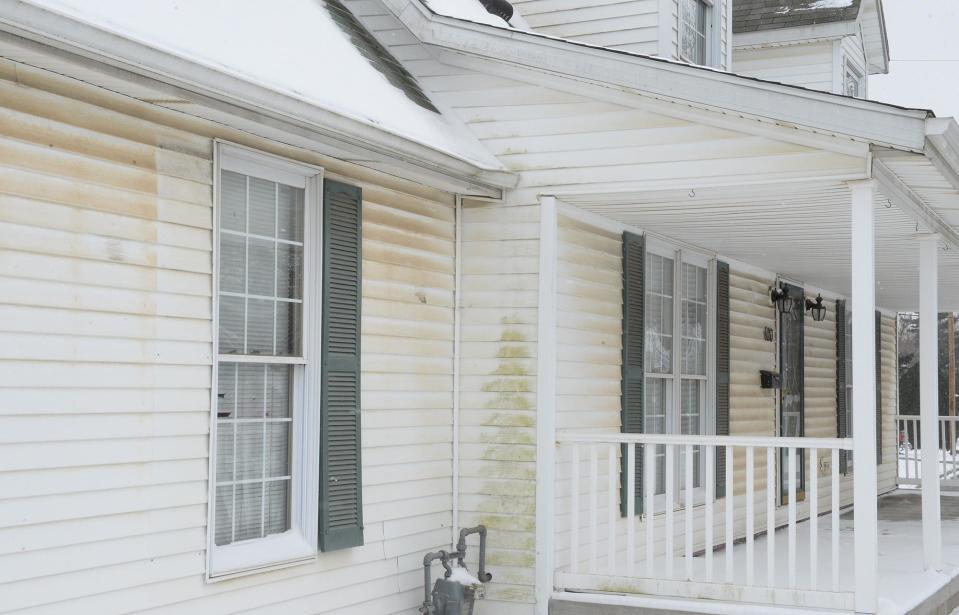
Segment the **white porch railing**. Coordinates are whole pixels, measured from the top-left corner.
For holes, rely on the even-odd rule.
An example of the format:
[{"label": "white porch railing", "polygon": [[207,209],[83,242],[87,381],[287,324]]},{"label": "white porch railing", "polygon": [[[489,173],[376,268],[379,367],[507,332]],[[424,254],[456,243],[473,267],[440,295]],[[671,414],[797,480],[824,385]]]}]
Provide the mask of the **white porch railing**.
[{"label": "white porch railing", "polygon": [[[898,458],[897,479],[898,485],[921,485],[922,477],[920,419],[919,415],[896,415],[896,420],[898,439]],[[954,488],[959,486],[959,417],[939,416],[938,443],[938,472],[941,485]]]},{"label": "white porch railing", "polygon": [[[558,436],[557,477],[569,486],[557,491],[569,501],[558,503],[558,531],[569,535],[557,537],[556,587],[569,590],[614,592],[827,608],[853,609],[852,577],[853,555],[847,532],[845,549],[840,547],[840,498],[839,451],[852,449],[852,439],[782,438],[680,435],[563,433]],[[726,451],[725,498],[715,499],[715,462],[717,449]],[[643,455],[642,517],[636,514],[636,456]],[[620,514],[621,455],[626,456],[626,516]],[[787,468],[784,493],[778,493],[780,462]],[[829,510],[829,517],[821,520],[818,513]],[[830,530],[819,534],[820,522]]]}]

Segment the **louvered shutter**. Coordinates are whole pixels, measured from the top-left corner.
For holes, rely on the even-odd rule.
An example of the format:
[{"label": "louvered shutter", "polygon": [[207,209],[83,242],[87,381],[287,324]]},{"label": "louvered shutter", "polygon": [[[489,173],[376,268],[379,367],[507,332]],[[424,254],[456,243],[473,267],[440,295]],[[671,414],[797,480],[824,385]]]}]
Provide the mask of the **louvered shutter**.
[{"label": "louvered shutter", "polygon": [[881,331],[882,323],[882,317],[878,309],[875,313],[875,367],[876,389],[876,428],[877,464],[882,464],[882,364],[881,341],[882,335]]},{"label": "louvered shutter", "polygon": [[[715,434],[723,436],[729,435],[730,407],[730,320],[729,265],[724,262],[717,262],[716,271],[717,285],[716,302],[716,391]],[[717,447],[715,459],[715,492],[717,498],[725,497],[726,475],[726,454],[725,447]]]},{"label": "louvered shutter", "polygon": [[360,330],[361,304],[361,189],[335,181],[325,180],[323,205],[324,254],[322,334],[321,446],[320,455],[320,546],[323,552],[363,545],[360,446]]},{"label": "louvered shutter", "polygon": [[[644,433],[644,381],[645,289],[644,285],[645,265],[645,242],[643,237],[629,232],[623,232],[622,370],[621,385],[621,424],[623,433]],[[635,509],[637,514],[642,513],[643,495],[643,448],[637,445],[635,469]],[[624,445],[621,457],[621,513],[625,516],[627,512],[627,461],[626,448]]]},{"label": "louvered shutter", "polygon": [[[847,400],[846,391],[847,387],[846,376],[846,302],[840,299],[836,304],[835,312],[836,334],[836,379],[837,437],[842,438],[848,437],[847,406]],[[845,475],[848,471],[847,459],[848,451],[842,449],[839,454],[840,472]]]}]

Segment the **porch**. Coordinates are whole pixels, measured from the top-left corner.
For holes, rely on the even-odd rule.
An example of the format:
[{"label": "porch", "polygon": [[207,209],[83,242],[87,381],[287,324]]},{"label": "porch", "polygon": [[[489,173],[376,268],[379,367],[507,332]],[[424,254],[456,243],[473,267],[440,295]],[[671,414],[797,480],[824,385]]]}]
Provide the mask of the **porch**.
[{"label": "porch", "polygon": [[[855,613],[855,526],[852,506],[842,507],[837,457],[845,442],[817,440],[813,449],[801,442],[737,438],[696,438],[694,443],[652,445],[670,438],[646,436],[640,445],[635,435],[612,438],[566,435],[559,437],[569,456],[568,545],[557,544],[556,584],[550,611],[551,615],[661,613],[693,613],[785,615],[799,613]],[[881,495],[878,500],[877,529],[879,538],[876,612],[880,615],[947,613],[959,605],[959,496],[942,495],[942,570],[924,570],[921,494],[912,488]],[[738,451],[746,457],[745,485],[737,485],[730,472],[727,476],[727,497],[714,507],[709,499],[696,503],[694,490],[681,489],[679,506],[652,508],[652,524],[637,515],[621,519],[614,497],[618,486],[608,479],[621,446],[629,460],[640,449],[653,451],[656,445],[665,448],[667,460],[675,455],[691,460],[693,448],[701,448],[710,459],[720,445],[730,457]],[[774,493],[764,487],[773,478],[780,450],[785,452],[791,471],[801,455],[810,460],[805,494],[797,494],[796,480],[790,480],[787,506],[779,508]],[[649,488],[644,507],[673,499],[673,493],[657,499]],[[648,479],[655,476],[655,454],[644,455]],[[694,479],[686,463],[680,485]]]},{"label": "porch", "polygon": [[[556,270],[554,314],[541,287],[540,330],[540,406],[558,408],[552,424],[537,425],[555,445],[542,452],[538,468],[549,467],[549,513],[538,514],[537,531],[550,531],[549,583],[555,599],[638,606],[663,601],[703,601],[725,613],[757,612],[908,613],[951,585],[959,559],[959,528],[953,515],[940,531],[939,481],[923,486],[923,505],[879,499],[897,486],[897,434],[894,312],[918,309],[927,318],[959,298],[949,274],[959,269],[951,238],[934,232],[912,207],[920,199],[894,176],[878,180],[702,188],[683,191],[546,197],[541,201],[544,244],[539,261],[545,276]],[[627,286],[644,289],[644,280],[630,280],[625,246],[628,234],[644,233],[640,251],[663,269],[661,289],[645,284],[646,297],[661,302],[672,315],[640,325],[638,336],[653,342],[653,368],[616,362],[608,350],[644,357],[632,348],[609,348],[610,333],[629,331]],[[612,253],[604,239],[570,237],[592,225],[613,242],[622,235],[623,271],[588,271],[590,257],[576,246]],[[935,397],[936,339],[922,339],[924,416]],[[607,327],[594,339],[583,333],[612,311],[595,302],[622,297],[622,329]],[[710,331],[722,309],[731,310],[731,336],[720,340]],[[926,466],[935,458],[937,437],[934,420],[925,429]],[[643,400],[635,428],[626,430],[628,394]],[[609,393],[621,367],[620,391],[613,428]],[[796,305],[786,308],[776,302],[780,288],[797,295]],[[664,350],[674,336],[683,343],[683,358]],[[809,312],[818,294],[826,308],[826,320]],[[589,361],[614,363],[617,371],[591,369]],[[861,332],[841,351],[846,329]],[[724,413],[733,417],[722,430],[716,418]],[[734,279],[724,289],[715,285],[725,275]],[[557,342],[542,332],[555,326]],[[718,353],[732,346],[731,361]],[[552,351],[559,361],[550,375]],[[641,385],[628,391],[627,377]],[[563,263],[574,253],[581,262]],[[698,301],[709,318],[698,316]]]}]

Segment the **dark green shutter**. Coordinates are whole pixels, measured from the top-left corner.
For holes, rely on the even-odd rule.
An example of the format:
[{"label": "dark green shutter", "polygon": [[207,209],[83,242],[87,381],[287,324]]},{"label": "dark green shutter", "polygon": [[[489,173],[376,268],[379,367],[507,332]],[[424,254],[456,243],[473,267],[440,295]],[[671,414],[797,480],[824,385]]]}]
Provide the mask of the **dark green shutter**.
[{"label": "dark green shutter", "polygon": [[[623,433],[644,433],[644,357],[645,313],[644,306],[645,242],[644,237],[624,231],[622,239],[623,249],[622,362],[621,393],[621,424]],[[637,515],[643,511],[643,466],[644,452],[641,446],[637,446],[635,464],[635,507]],[[621,459],[621,513],[625,516],[627,512],[627,449],[623,445]]]},{"label": "dark green shutter", "polygon": [[357,187],[326,179],[323,192],[323,280],[321,413],[320,488],[320,549],[329,551],[361,545],[363,541],[360,429],[360,328],[361,306],[361,190]]},{"label": "dark green shutter", "polygon": [[882,322],[882,317],[878,309],[875,313],[875,367],[876,389],[876,435],[877,457],[877,464],[882,464],[882,365],[881,342],[882,334],[881,330]]},{"label": "dark green shutter", "polygon": [[[730,320],[729,265],[724,262],[717,262],[716,271],[717,282],[716,329],[716,398],[715,402],[716,414],[715,434],[722,436],[729,436],[730,406]],[[715,461],[715,491],[717,499],[725,496],[726,478],[726,454],[725,447],[717,447]]]},{"label": "dark green shutter", "polygon": [[[848,437],[846,379],[846,302],[842,300],[837,300],[835,310],[836,336],[836,390],[837,412],[837,437],[842,438]],[[847,474],[847,456],[849,451],[841,450],[839,455],[840,473]]]}]

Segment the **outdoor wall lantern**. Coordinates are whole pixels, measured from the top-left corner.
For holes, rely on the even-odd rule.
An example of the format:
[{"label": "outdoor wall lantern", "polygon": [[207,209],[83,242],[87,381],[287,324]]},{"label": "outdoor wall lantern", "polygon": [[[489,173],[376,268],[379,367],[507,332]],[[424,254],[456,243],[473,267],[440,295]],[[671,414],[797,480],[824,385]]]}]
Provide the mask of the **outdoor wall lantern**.
[{"label": "outdoor wall lantern", "polygon": [[788,314],[792,312],[796,299],[790,296],[787,289],[779,286],[773,286],[770,292],[770,297],[773,304],[777,306],[780,314]]},{"label": "outdoor wall lantern", "polygon": [[814,302],[807,298],[805,301],[805,309],[812,312],[813,319],[817,322],[821,322],[825,319],[826,311],[821,294],[819,294]]}]

